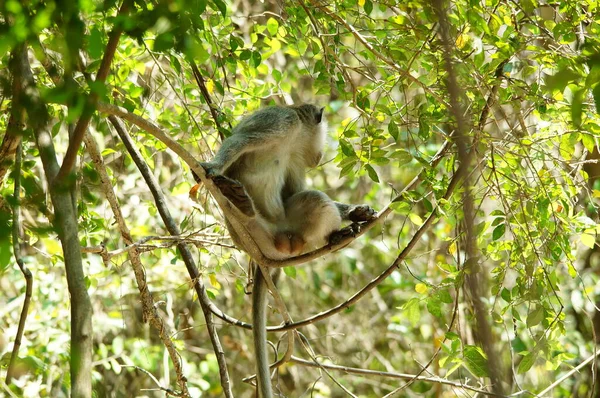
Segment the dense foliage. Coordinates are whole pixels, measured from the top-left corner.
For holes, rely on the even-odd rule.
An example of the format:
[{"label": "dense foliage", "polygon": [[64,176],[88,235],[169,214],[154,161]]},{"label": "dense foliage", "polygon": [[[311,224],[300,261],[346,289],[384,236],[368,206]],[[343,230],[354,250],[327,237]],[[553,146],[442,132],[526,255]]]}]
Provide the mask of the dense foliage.
[{"label": "dense foliage", "polygon": [[[296,339],[293,359],[279,368],[273,381],[281,396],[384,396],[402,387],[397,396],[451,396],[478,391],[584,397],[600,391],[594,377],[596,345],[600,340],[598,227],[600,106],[600,23],[597,1],[455,1],[445,4],[442,17],[430,2],[385,0],[256,2],[243,0],[150,1],[8,1],[1,2],[0,49],[1,129],[6,131],[0,153],[0,351],[3,377],[8,366],[27,285],[15,259],[15,245],[33,277],[32,299],[12,383],[0,382],[6,396],[66,397],[71,387],[72,306],[78,297],[67,289],[68,264],[56,198],[61,188],[51,189],[40,131],[47,129],[59,159],[63,159],[82,119],[91,116],[85,145],[78,146],[74,174],[64,180],[73,202],[86,286],[92,305],[92,386],[96,396],[165,396],[159,388],[181,391],[184,383],[192,396],[222,396],[224,380],[197,296],[176,243],[189,243],[209,299],[230,316],[249,323],[250,300],[246,293],[248,256],[232,247],[219,207],[203,189],[195,201],[188,194],[194,183],[189,167],[156,136],[124,118],[126,128],[161,189],[181,233],[174,239],[165,226],[154,197],[107,116],[110,103],[152,122],[199,159],[209,159],[240,116],[270,104],[309,102],[325,105],[330,135],[323,164],[309,173],[310,184],[336,200],[394,210],[343,250],[286,270],[277,285],[292,319],[299,321],[341,304],[379,275],[389,272],[349,308],[298,329],[306,339]],[[250,330],[215,319],[234,395],[251,397],[255,389],[241,380],[255,373]],[[149,291],[183,365],[179,375],[159,332],[147,318],[131,248],[102,188],[104,166],[142,262]],[[466,162],[455,143],[464,135],[471,165],[461,177],[456,171]],[[270,335],[281,358],[287,340],[281,332]],[[89,140],[98,144],[104,164],[94,163]],[[19,65],[31,68],[34,86],[18,83],[28,78]],[[269,324],[278,325],[282,319],[274,305]],[[450,49],[444,45],[443,21],[447,21]],[[15,161],[18,140],[22,144],[23,162]],[[458,93],[446,84],[451,77],[458,81]],[[18,197],[13,193],[18,174],[22,185]],[[300,358],[325,365],[309,367]],[[16,225],[20,243],[10,233]],[[16,62],[21,51],[28,62]],[[403,191],[415,176],[419,182]],[[329,364],[350,367],[342,372]],[[474,211],[464,204],[472,197]],[[465,128],[456,120],[459,109]],[[114,43],[114,57],[106,56]],[[576,373],[570,370],[587,361]]]}]

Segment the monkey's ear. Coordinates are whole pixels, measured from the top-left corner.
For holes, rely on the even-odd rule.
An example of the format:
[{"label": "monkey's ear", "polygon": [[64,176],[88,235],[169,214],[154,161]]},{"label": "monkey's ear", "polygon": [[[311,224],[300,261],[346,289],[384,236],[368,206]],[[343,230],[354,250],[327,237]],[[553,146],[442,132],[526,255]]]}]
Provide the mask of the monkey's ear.
[{"label": "monkey's ear", "polygon": [[324,107],[322,107],[316,112],[315,116],[316,122],[317,124],[321,123],[324,109]]}]

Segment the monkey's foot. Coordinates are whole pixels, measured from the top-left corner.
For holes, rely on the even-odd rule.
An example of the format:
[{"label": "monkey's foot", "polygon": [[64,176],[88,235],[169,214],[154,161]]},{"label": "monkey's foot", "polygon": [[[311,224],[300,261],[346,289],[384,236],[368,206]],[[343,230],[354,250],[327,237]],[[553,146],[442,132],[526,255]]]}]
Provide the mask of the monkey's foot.
[{"label": "monkey's foot", "polygon": [[360,227],[357,223],[352,223],[352,224],[337,231],[334,231],[329,237],[329,244],[336,245],[342,242],[345,238],[350,237],[355,237],[360,231]]},{"label": "monkey's foot", "polygon": [[375,218],[376,214],[376,211],[368,205],[356,205],[348,214],[348,219],[353,222],[362,222],[369,221]]},{"label": "monkey's foot", "polygon": [[245,215],[252,218],[255,214],[253,203],[251,199],[248,195],[243,185],[237,181],[221,175],[217,175],[211,178],[223,195]]}]

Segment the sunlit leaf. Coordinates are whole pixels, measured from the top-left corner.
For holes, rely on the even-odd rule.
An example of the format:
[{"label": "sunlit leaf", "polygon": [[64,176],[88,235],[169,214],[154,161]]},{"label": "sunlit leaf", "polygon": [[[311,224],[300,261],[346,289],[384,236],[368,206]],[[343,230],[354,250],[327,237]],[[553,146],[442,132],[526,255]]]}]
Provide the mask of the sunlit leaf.
[{"label": "sunlit leaf", "polygon": [[464,347],[464,365],[474,376],[479,377],[488,377],[488,367],[487,358],[483,352],[481,348],[474,346],[469,345]]}]

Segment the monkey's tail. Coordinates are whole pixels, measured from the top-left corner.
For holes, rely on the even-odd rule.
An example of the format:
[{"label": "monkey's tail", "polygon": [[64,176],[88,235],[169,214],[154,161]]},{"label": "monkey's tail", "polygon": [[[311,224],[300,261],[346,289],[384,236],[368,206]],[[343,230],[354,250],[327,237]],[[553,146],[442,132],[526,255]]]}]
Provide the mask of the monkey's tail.
[{"label": "monkey's tail", "polygon": [[259,266],[254,262],[251,263],[254,268],[254,284],[252,294],[253,298],[252,303],[253,318],[252,323],[256,359],[257,377],[257,384],[260,398],[272,398],[272,390],[270,374],[269,361],[267,353],[266,313],[267,309],[267,293],[268,289],[266,283]]}]

